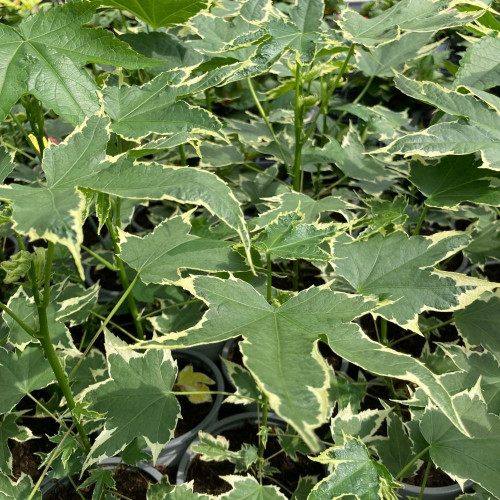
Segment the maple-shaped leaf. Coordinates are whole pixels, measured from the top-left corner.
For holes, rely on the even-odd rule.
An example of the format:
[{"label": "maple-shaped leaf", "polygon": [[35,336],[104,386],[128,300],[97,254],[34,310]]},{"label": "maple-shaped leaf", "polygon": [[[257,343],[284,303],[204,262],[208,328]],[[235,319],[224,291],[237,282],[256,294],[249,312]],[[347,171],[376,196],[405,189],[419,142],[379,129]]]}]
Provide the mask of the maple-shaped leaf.
[{"label": "maple-shaped leaf", "polygon": [[[236,230],[242,239],[249,255],[250,240],[241,208],[230,188],[214,174],[196,168],[163,166],[157,163],[136,163],[124,156],[105,161],[108,138],[109,119],[100,113],[89,118],[60,145],[50,145],[45,151],[42,165],[46,178],[46,184],[41,186],[14,184],[0,186],[0,199],[10,201],[13,206],[14,229],[34,239],[42,238],[65,246],[70,250],[78,270],[83,277],[80,249],[83,238],[83,219],[85,214],[86,198],[80,188],[90,188],[97,192],[111,194],[124,198],[141,200],[166,199],[202,205]],[[29,196],[30,204],[24,203]]]},{"label": "maple-shaped leaf", "polygon": [[24,19],[17,28],[0,23],[0,119],[4,119],[12,107],[23,94],[30,93],[66,120],[76,125],[97,111],[99,107],[96,84],[83,67],[86,63],[100,63],[134,69],[157,65],[162,62],[139,55],[124,42],[115,38],[110,31],[99,28],[86,28],[81,26],[90,21],[99,3],[83,1],[70,3],[48,10],[44,9],[39,12]]},{"label": "maple-shaped leaf", "polygon": [[120,234],[120,258],[138,272],[141,280],[147,284],[151,283],[166,284],[179,281],[181,269],[191,269],[215,272],[220,271],[244,271],[248,269],[243,260],[231,247],[234,243],[206,238],[202,238],[189,234],[191,227],[189,223],[190,212],[180,216],[176,216],[166,220],[155,228],[153,232],[142,238],[122,232]]},{"label": "maple-shaped leaf", "polygon": [[205,374],[201,372],[195,372],[192,365],[186,365],[178,374],[175,385],[181,392],[204,392],[207,394],[198,394],[186,395],[192,404],[200,404],[212,401],[212,397],[209,393],[210,390],[209,385],[214,385],[215,381]]},{"label": "maple-shaped leaf", "polygon": [[178,76],[178,72],[164,72],[142,86],[108,86],[102,91],[106,113],[112,118],[111,130],[129,140],[137,142],[142,138],[152,133],[164,135],[176,133],[191,134],[207,134],[222,138],[222,124],[213,114],[200,107],[190,105],[184,101],[178,100],[180,96],[188,95],[189,91],[175,81]]},{"label": "maple-shaped leaf", "polygon": [[101,4],[123,9],[128,11],[154,28],[183,24],[188,20],[210,4],[210,0],[170,0],[166,1],[150,0],[142,0],[140,3],[135,0],[102,0]]},{"label": "maple-shaped leaf", "polygon": [[280,214],[275,221],[269,223],[252,243],[255,248],[275,256],[286,259],[329,260],[330,254],[319,246],[326,240],[333,237],[337,230],[334,224],[307,224],[303,222],[304,218],[300,212],[296,211],[285,214]]},{"label": "maple-shaped leaf", "polygon": [[[17,481],[12,481],[9,476],[0,473],[0,494],[3,500],[17,500],[30,497],[33,489],[33,484],[30,476],[23,474],[21,476]],[[31,498],[34,500],[41,500],[42,496],[40,490],[37,490]]]},{"label": "maple-shaped leaf", "polygon": [[54,381],[54,375],[40,348],[30,348],[26,349],[22,352],[10,352],[0,347],[0,391],[2,395],[0,402],[0,414],[7,413],[11,411],[20,400],[28,394],[35,390],[44,388]]},{"label": "maple-shaped leaf", "polygon": [[452,118],[433,125],[424,130],[399,137],[386,147],[377,151],[408,156],[414,154],[426,157],[431,157],[447,155],[464,155],[480,151],[483,160],[482,167],[497,171],[500,170],[499,152],[500,148],[500,99],[493,95],[482,91],[474,91],[479,98],[473,95],[450,90],[436,83],[428,81],[424,82],[412,80],[402,75],[398,75],[395,79],[395,83],[398,89],[409,96],[432,105],[457,119]]},{"label": "maple-shaped leaf", "polygon": [[12,474],[12,455],[8,443],[9,440],[14,440],[18,442],[24,442],[33,437],[32,432],[26,427],[17,425],[18,415],[11,413],[4,416],[2,421],[0,421],[0,472],[8,475]]},{"label": "maple-shaped leaf", "polygon": [[480,167],[481,161],[476,159],[472,154],[456,157],[446,156],[435,165],[416,162],[411,165],[410,172],[410,181],[426,196],[425,205],[452,209],[465,202],[496,206],[500,206],[500,188],[492,184],[500,178],[500,172]]},{"label": "maple-shaped leaf", "polygon": [[393,489],[397,484],[386,467],[372,459],[366,446],[361,440],[345,435],[344,444],[330,448],[323,452],[317,457],[312,459],[324,464],[332,464],[335,471],[317,484],[308,496],[308,500],[318,500],[340,498],[346,496],[350,496],[355,493],[356,498],[366,500],[378,500],[382,498],[388,500],[397,500],[397,495]]},{"label": "maple-shaped leaf", "polygon": [[128,346],[108,332],[106,336],[106,353],[108,365],[109,378],[90,387],[85,394],[85,401],[90,402],[90,409],[106,415],[104,428],[95,441],[86,459],[86,466],[106,458],[114,456],[122,450],[137,437],[143,437],[150,448],[155,463],[161,450],[171,440],[180,412],[180,407],[172,390],[177,374],[177,368],[169,351],[151,350],[141,354],[122,348]]},{"label": "maple-shaped leaf", "polygon": [[348,220],[352,218],[352,212],[348,211],[355,208],[356,206],[344,200],[340,197],[330,196],[316,200],[302,193],[292,192],[287,192],[280,195],[268,198],[263,198],[261,201],[271,209],[259,215],[260,216],[252,221],[255,229],[262,229],[277,218],[278,215],[299,210],[304,218],[304,222],[309,224],[318,222],[321,214],[331,212],[340,213]]},{"label": "maple-shaped leaf", "polygon": [[441,271],[435,268],[436,264],[466,247],[470,239],[469,234],[450,231],[427,237],[423,236],[415,236],[409,237],[400,230],[385,236],[378,234],[367,240],[355,240],[347,235],[341,235],[333,244],[333,254],[335,258],[332,262],[336,274],[344,277],[357,293],[366,296],[374,296],[391,302],[377,309],[376,314],[396,323],[405,328],[419,333],[418,314],[426,310],[451,311],[461,308],[473,301],[485,291],[496,287],[498,284],[456,273]]},{"label": "maple-shaped leaf", "polygon": [[242,334],[245,340],[240,343],[244,363],[254,377],[260,389],[268,396],[272,409],[291,425],[312,449],[318,449],[317,438],[313,430],[324,422],[330,411],[328,397],[330,382],[330,369],[318,351],[318,340],[324,340],[340,356],[376,374],[409,380],[421,386],[429,397],[460,426],[448,394],[433,373],[412,357],[392,351],[369,339],[352,320],[373,309],[376,305],[373,301],[357,296],[332,291],[326,287],[313,287],[298,293],[278,308],[274,308],[250,284],[238,279],[222,280],[214,277],[197,276],[183,282],[183,286],[209,305],[209,309],[199,324],[183,332],[172,333],[137,345],[146,348],[182,348],[222,341]]},{"label": "maple-shaped leaf", "polygon": [[402,32],[435,32],[442,29],[465,25],[481,15],[483,10],[462,13],[458,9],[450,8],[450,0],[402,0],[375,17],[367,18],[355,11],[348,8],[342,11],[339,24],[346,39],[369,47],[373,47],[397,39]]}]

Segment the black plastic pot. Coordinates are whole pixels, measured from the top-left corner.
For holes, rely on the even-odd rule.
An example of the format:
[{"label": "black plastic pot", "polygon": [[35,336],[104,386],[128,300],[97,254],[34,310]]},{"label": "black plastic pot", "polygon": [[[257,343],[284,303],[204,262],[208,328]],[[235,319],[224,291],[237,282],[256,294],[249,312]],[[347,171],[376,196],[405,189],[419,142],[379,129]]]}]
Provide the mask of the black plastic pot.
[{"label": "black plastic pot", "polygon": [[[98,303],[101,304],[105,304],[111,302],[124,292],[120,292],[122,291],[108,289],[100,286],[99,290]],[[88,265],[84,266],[85,281],[87,286],[89,287],[93,286],[96,282],[91,275],[92,267]]]},{"label": "black plastic pot", "polygon": [[[140,462],[134,467],[129,467],[129,469],[138,469],[149,477],[153,479],[154,482],[160,482],[163,476],[161,473],[149,464]],[[59,484],[62,483],[69,486],[69,480],[65,478],[61,480],[49,479],[43,482],[40,489],[43,498],[54,490],[53,489]],[[119,457],[112,457],[101,462],[99,466],[106,470],[111,470],[122,463],[122,459]]]},{"label": "black plastic pot", "polygon": [[[242,428],[247,422],[258,423],[258,417],[257,412],[245,412],[225,418],[217,422],[216,422],[206,429],[206,432],[215,436],[227,430]],[[195,455],[191,450],[190,447],[198,442],[198,438],[196,437],[189,442],[189,446],[186,450],[179,464],[176,480],[176,485],[180,485],[184,483],[192,460]],[[286,427],[286,423],[274,413],[268,413],[268,421],[269,425],[284,428]]]},{"label": "black plastic pot", "polygon": [[[424,489],[423,500],[453,500],[460,496],[463,492],[459,485],[454,485],[439,487],[427,487]],[[420,486],[406,485],[398,491],[398,497],[405,500],[411,497],[418,498],[420,494]],[[464,488],[464,492],[470,491],[473,485],[472,481],[467,481]]]},{"label": "black plastic pot", "polygon": [[[198,434],[198,430],[206,430],[217,421],[219,410],[224,396],[218,393],[213,399],[213,407],[206,417],[195,427],[188,432],[171,440],[161,452],[156,465],[168,466],[171,467],[178,465],[187,448],[191,442]],[[193,350],[187,351],[176,350],[172,352],[175,359],[184,358],[205,365],[208,369],[208,375],[216,381],[215,391],[224,392],[225,387],[223,377],[220,371],[214,363],[204,355]]]}]

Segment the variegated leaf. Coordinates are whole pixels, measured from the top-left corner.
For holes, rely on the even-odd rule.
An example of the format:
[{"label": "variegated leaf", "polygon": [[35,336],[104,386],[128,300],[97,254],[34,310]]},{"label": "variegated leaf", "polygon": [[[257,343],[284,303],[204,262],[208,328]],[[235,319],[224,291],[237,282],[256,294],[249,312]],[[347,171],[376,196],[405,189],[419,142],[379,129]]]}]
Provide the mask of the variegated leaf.
[{"label": "variegated leaf", "polygon": [[[6,475],[0,473],[0,493],[5,500],[18,500],[22,498],[28,498],[33,490],[33,483],[29,475],[22,474],[21,476],[17,481],[13,481]],[[41,492],[37,490],[32,497],[33,500],[41,500],[42,498]]]},{"label": "variegated leaf", "polygon": [[17,423],[18,415],[11,413],[4,416],[3,419],[0,423],[0,472],[7,475],[12,475],[12,455],[8,443],[9,440],[14,440],[18,442],[24,442],[33,437],[32,433],[28,427],[18,426]]},{"label": "variegated leaf", "polygon": [[449,311],[460,309],[472,302],[484,292],[499,285],[457,273],[446,272],[435,269],[436,264],[466,247],[470,238],[468,234],[451,231],[428,237],[420,236],[409,237],[400,230],[385,236],[378,234],[367,240],[355,240],[346,235],[341,235],[333,244],[333,266],[337,275],[344,277],[356,292],[365,296],[375,296],[390,303],[377,309],[376,314],[415,332],[419,332],[418,314],[426,310]]},{"label": "variegated leaf", "polygon": [[85,401],[90,402],[90,409],[106,415],[104,428],[95,441],[86,459],[86,466],[117,454],[138,437],[143,437],[150,448],[155,463],[161,450],[173,436],[175,427],[180,414],[180,406],[172,392],[177,373],[177,368],[169,351],[149,351],[143,354],[122,348],[127,345],[109,333],[106,333],[106,351],[109,374],[109,379],[91,386],[85,393]]}]

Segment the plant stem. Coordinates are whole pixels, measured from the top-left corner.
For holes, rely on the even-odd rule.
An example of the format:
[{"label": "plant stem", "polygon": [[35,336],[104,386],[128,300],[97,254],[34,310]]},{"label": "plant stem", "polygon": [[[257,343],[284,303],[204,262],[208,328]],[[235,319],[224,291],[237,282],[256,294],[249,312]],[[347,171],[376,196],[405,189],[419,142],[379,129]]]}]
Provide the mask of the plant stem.
[{"label": "plant stem", "polygon": [[55,415],[42,403],[28,392],[28,393],[25,394],[37,405],[42,409],[42,411],[52,418],[68,431],[68,428],[62,419]]},{"label": "plant stem", "polygon": [[412,458],[401,470],[395,477],[395,480],[400,480],[411,467],[423,456],[430,450],[430,445],[429,445]]},{"label": "plant stem", "polygon": [[193,303],[200,302],[200,299],[191,299],[186,301],[174,304],[171,304],[162,308],[158,310],[153,311],[150,313],[141,316],[141,320],[147,319],[148,318],[153,317],[164,311],[175,308],[185,306],[183,305],[188,305]]},{"label": "plant stem", "polygon": [[424,495],[425,488],[428,478],[432,463],[431,461],[428,461],[424,475],[419,495],[418,500],[422,500]]},{"label": "plant stem", "polygon": [[65,441],[71,432],[72,426],[64,435],[61,440],[56,447],[51,453],[51,457],[47,463],[38,480],[35,484],[27,500],[32,500],[43,481],[49,470],[52,463],[58,455],[59,450],[62,448]]},{"label": "plant stem", "polygon": [[91,256],[94,258],[103,265],[110,270],[116,272],[118,268],[114,266],[105,259],[94,252],[89,248],[82,244],[81,248]]},{"label": "plant stem", "polygon": [[[106,224],[112,241],[115,255],[115,261],[120,281],[125,292],[130,288],[130,283],[127,276],[123,262],[119,257],[120,250],[118,244],[118,239],[116,233],[112,224],[108,222]],[[132,294],[128,294],[126,295],[128,307],[132,317],[137,334],[139,340],[144,340],[145,337],[143,328],[135,300]]]},{"label": "plant stem", "polygon": [[283,162],[287,169],[289,171],[289,166],[283,149],[276,135],[270,122],[266,115],[253,86],[252,82],[250,77],[247,77],[246,80],[251,94],[255,104],[261,116],[278,148]]},{"label": "plant stem", "polygon": [[427,328],[423,330],[421,330],[421,333],[424,334],[429,332],[435,330],[452,323],[454,322],[454,318],[453,317],[448,320],[444,321],[433,326]]},{"label": "plant stem", "polygon": [[272,273],[271,260],[271,256],[270,251],[266,252],[266,259],[267,267],[266,265],[267,277],[267,300],[270,304],[272,301]]},{"label": "plant stem", "polygon": [[90,351],[93,345],[100,335],[104,330],[114,315],[121,306],[134,287],[138,279],[138,274],[136,276],[127,289],[117,302],[102,324],[101,326],[92,339],[79,360],[75,366],[72,370],[69,375],[69,380],[72,380],[86,356]]},{"label": "plant stem", "polygon": [[[31,145],[31,142],[27,132],[26,131],[21,123],[15,115],[15,114],[11,112],[10,115],[20,130],[26,141],[27,141],[28,145]],[[33,148],[37,157],[41,162],[42,157],[41,152],[40,152],[35,148]]]},{"label": "plant stem", "polygon": [[[83,447],[87,453],[90,449],[90,442],[85,430],[77,418],[74,414],[75,404],[69,383],[69,379],[63,369],[53,345],[50,336],[50,331],[47,313],[47,308],[50,302],[50,285],[53,255],[54,251],[54,243],[49,242],[46,255],[44,284],[44,288],[41,302],[37,301],[37,309],[39,325],[39,331],[37,337],[41,345],[58,383],[58,385],[66,400],[68,408],[73,417],[73,421],[82,441]],[[39,296],[38,286],[35,278],[32,282],[33,292],[35,297]]]},{"label": "plant stem", "polygon": [[181,166],[186,166],[187,164],[185,149],[184,143],[178,146],[180,147],[179,148],[180,160]]},{"label": "plant stem", "polygon": [[[108,321],[108,324],[117,329],[126,335],[135,342],[137,340],[135,336],[134,336],[122,327],[112,321]],[[106,317],[91,310],[90,314],[102,320],[106,320]]]},{"label": "plant stem", "polygon": [[419,234],[421,229],[424,222],[429,209],[429,206],[425,204],[420,218],[414,230],[413,235],[417,235]]},{"label": "plant stem", "polygon": [[36,331],[31,328],[21,319],[7,306],[0,302],[0,309],[12,317],[17,324],[31,336],[36,338]]},{"label": "plant stem", "polygon": [[[328,90],[325,97],[326,103],[321,102],[321,106],[325,105],[328,106],[329,101],[338,86],[340,82],[342,77],[347,69],[349,61],[353,54],[355,47],[354,42],[350,47],[343,64],[330,90]],[[307,141],[314,131],[316,123],[318,119],[320,114],[318,113],[313,121],[309,127],[304,137],[304,143]]]},{"label": "plant stem", "polygon": [[303,141],[303,121],[302,116],[303,112],[302,99],[302,92],[301,69],[300,64],[297,60],[296,64],[295,77],[295,94],[294,117],[295,143],[295,148],[292,174],[293,182],[293,190],[299,192],[301,189],[301,164]]},{"label": "plant stem", "polygon": [[11,149],[17,153],[22,155],[32,161],[36,161],[36,158],[32,156],[20,149],[15,146],[8,143],[3,139],[2,138],[1,145],[2,145],[7,148]]},{"label": "plant stem", "polygon": [[388,342],[387,337],[387,321],[385,318],[381,318],[381,343],[385,346],[387,346]]},{"label": "plant stem", "polygon": [[374,75],[372,75],[368,80],[360,93],[353,102],[353,104],[357,104],[362,98],[368,90],[372,83],[374,79]]},{"label": "plant stem", "polygon": [[[262,466],[264,458],[264,455],[266,447],[266,443],[264,439],[259,434],[259,446],[258,450],[259,464],[259,481],[262,485],[262,480],[263,470]],[[262,423],[261,427],[267,428],[268,423],[268,405],[269,401],[266,395],[262,394]]]}]

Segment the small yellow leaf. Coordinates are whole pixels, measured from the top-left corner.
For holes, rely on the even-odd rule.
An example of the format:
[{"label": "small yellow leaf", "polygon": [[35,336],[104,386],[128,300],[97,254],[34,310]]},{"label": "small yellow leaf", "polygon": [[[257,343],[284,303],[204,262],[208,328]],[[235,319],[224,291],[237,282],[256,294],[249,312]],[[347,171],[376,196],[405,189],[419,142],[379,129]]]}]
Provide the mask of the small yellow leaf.
[{"label": "small yellow leaf", "polygon": [[186,366],[179,372],[176,385],[182,392],[205,392],[208,394],[193,394],[187,396],[190,402],[194,404],[200,404],[212,401],[211,395],[207,392],[211,391],[208,386],[216,384],[214,380],[213,380],[205,374],[200,372],[195,372],[191,364]]}]

